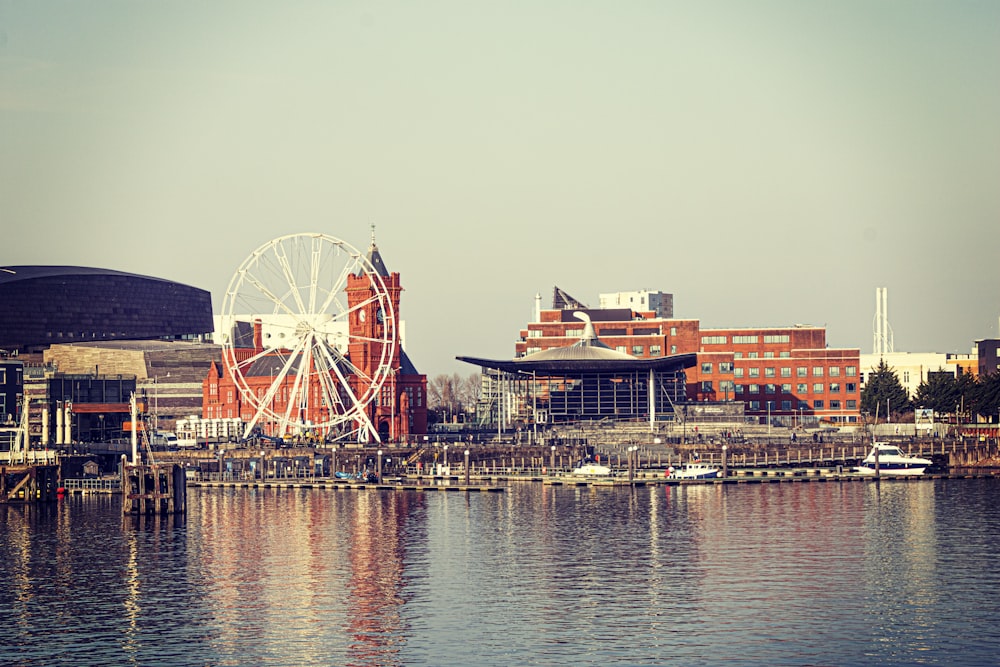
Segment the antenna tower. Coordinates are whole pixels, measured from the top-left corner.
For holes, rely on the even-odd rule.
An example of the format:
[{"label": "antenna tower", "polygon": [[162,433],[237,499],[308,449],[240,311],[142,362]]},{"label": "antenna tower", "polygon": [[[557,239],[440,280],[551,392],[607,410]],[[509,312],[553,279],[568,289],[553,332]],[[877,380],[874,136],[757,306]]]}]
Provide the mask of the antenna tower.
[{"label": "antenna tower", "polygon": [[876,288],[876,311],[874,320],[873,341],[873,354],[878,355],[882,355],[894,352],[893,333],[888,321],[888,306],[887,287]]}]

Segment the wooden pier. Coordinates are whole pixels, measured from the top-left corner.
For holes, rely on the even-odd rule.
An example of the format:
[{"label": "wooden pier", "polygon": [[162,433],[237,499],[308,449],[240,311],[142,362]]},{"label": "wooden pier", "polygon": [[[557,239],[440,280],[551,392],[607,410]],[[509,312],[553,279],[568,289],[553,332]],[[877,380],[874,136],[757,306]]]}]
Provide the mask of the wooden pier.
[{"label": "wooden pier", "polygon": [[586,477],[567,475],[558,475],[542,478],[543,484],[555,486],[618,487],[724,485],[784,483],[839,482],[919,481],[949,479],[1000,479],[1000,471],[969,470],[944,473],[926,473],[921,475],[895,474],[884,472],[879,476],[840,471],[835,469],[804,469],[764,470],[733,470],[729,476],[703,479],[681,479],[658,476],[636,477],[630,480],[626,477]]},{"label": "wooden pier", "polygon": [[376,491],[459,492],[504,492],[505,488],[496,484],[480,482],[472,483],[461,483],[448,479],[400,479],[377,482],[354,481],[330,479],[316,479],[312,480],[296,479],[246,480],[189,480],[187,484],[193,487],[218,488],[285,489],[323,489],[349,491],[359,491],[372,490]]},{"label": "wooden pier", "polygon": [[186,488],[187,482],[183,468],[175,464],[162,464],[134,465],[126,463],[123,456],[122,467],[122,480],[121,487],[124,495],[123,510],[124,514],[177,514],[186,512]]},{"label": "wooden pier", "polygon": [[10,465],[0,467],[0,503],[16,503],[49,502],[57,500],[59,485],[59,467],[55,465]]}]

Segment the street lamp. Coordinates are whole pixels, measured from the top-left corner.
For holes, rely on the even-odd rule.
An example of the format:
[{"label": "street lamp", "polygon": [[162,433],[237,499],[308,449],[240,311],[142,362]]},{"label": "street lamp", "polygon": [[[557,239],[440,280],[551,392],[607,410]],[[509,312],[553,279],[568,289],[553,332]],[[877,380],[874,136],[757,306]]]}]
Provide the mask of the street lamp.
[{"label": "street lamp", "polygon": [[470,452],[467,448],[464,452],[464,469],[465,485],[468,486],[470,482],[470,471],[469,460]]},{"label": "street lamp", "polygon": [[381,483],[382,477],[382,461],[383,451],[378,449],[377,454],[378,459],[377,462],[377,481]]},{"label": "street lamp", "polygon": [[532,370],[532,395],[533,417],[533,445],[537,445],[537,382],[535,370]]},{"label": "street lamp", "polygon": [[722,447],[722,474],[723,478],[728,477],[728,472],[727,449],[728,449],[727,445],[723,444]]}]

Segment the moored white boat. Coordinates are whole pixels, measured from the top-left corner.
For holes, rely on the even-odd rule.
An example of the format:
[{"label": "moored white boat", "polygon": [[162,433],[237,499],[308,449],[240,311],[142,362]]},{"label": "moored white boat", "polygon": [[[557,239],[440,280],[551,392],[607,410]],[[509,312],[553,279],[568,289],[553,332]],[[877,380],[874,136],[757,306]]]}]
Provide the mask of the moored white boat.
[{"label": "moored white boat", "polygon": [[572,470],[572,474],[576,476],[610,476],[611,470],[609,467],[596,464],[585,464]]},{"label": "moored white boat", "polygon": [[720,472],[718,468],[702,462],[694,462],[682,465],[680,468],[669,467],[665,476],[669,479],[706,479],[717,478]]},{"label": "moored white boat", "polygon": [[880,473],[899,475],[922,475],[926,468],[933,464],[930,460],[905,454],[897,446],[884,443],[875,442],[868,456],[853,470],[862,474],[874,475],[876,470],[876,450],[878,454],[878,469]]}]

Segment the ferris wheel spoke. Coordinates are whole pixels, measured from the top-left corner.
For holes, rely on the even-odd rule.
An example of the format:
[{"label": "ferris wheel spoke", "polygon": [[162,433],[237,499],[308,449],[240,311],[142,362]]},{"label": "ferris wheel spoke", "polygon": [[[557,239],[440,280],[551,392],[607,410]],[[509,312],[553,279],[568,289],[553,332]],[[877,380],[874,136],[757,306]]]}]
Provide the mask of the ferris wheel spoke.
[{"label": "ferris wheel spoke", "polygon": [[333,369],[340,382],[342,387],[344,388],[356,411],[360,416],[364,416],[365,420],[367,420],[367,416],[364,409],[365,405],[359,399],[357,395],[352,389],[348,380],[337,366],[334,366]]},{"label": "ferris wheel spoke", "polygon": [[385,344],[384,347],[388,347],[388,343],[385,338],[379,337],[374,337],[355,335],[351,335],[350,338],[354,341],[376,343],[381,343]]},{"label": "ferris wheel spoke", "polygon": [[345,319],[354,313],[363,309],[367,306],[373,303],[382,304],[382,300],[377,294],[360,302],[351,307],[341,310],[339,317]]},{"label": "ferris wheel spoke", "polygon": [[369,385],[373,384],[373,378],[366,373],[361,369],[353,364],[348,358],[344,357],[343,356],[342,361],[345,367],[355,376]]},{"label": "ferris wheel spoke", "polygon": [[263,406],[269,406],[273,405],[273,401],[279,390],[284,384],[285,380],[294,364],[297,355],[294,350],[284,361],[282,367],[274,377],[265,395],[262,399]]},{"label": "ferris wheel spoke", "polygon": [[324,389],[329,392],[331,405],[336,404],[348,410],[349,406],[344,402],[338,389],[342,386],[348,391],[350,391],[349,384],[345,385],[339,384],[333,379],[337,377],[340,383],[344,383],[344,376],[336,371],[337,367],[346,360],[333,349],[325,346],[321,349],[322,353],[321,357],[325,363],[324,373],[319,376],[324,384]]},{"label": "ferris wheel spoke", "polygon": [[[308,408],[311,402],[313,380],[314,376],[318,377],[318,373],[314,368],[315,359],[313,353],[315,342],[312,335],[309,335],[300,364],[300,374],[301,378],[300,391],[300,399],[298,402],[298,408],[300,411],[300,422],[306,422],[309,418],[309,412]],[[306,416],[301,418],[301,412],[304,407]]]},{"label": "ferris wheel spoke", "polygon": [[[343,413],[348,407],[343,401],[338,390],[339,386],[335,380],[333,372],[327,364],[324,364],[323,372],[319,373],[317,377],[319,381],[320,388],[329,410],[337,409],[338,413]],[[325,359],[328,363],[332,361],[331,357],[327,353],[319,357]]]},{"label": "ferris wheel spoke", "polygon": [[309,312],[302,301],[299,287],[295,276],[289,263],[287,255],[283,246],[279,246],[280,250],[275,251],[276,260],[289,287],[289,292],[292,296],[301,314],[305,314]]},{"label": "ferris wheel spoke", "polygon": [[328,292],[325,299],[318,312],[326,312],[335,306],[338,311],[343,314],[346,309],[338,297],[343,290],[346,282],[346,277],[350,274],[351,266],[345,265],[342,270],[341,274],[334,285]]},{"label": "ferris wheel spoke", "polygon": [[249,369],[258,361],[267,356],[272,352],[268,350],[262,350],[262,351],[247,358],[237,363],[237,367],[241,369]]},{"label": "ferris wheel spoke", "polygon": [[[299,394],[302,378],[302,364],[300,359],[298,372],[295,374],[295,378],[286,403],[284,414],[282,418],[282,423],[286,426],[292,423],[291,416],[293,408],[297,408],[299,404]],[[303,356],[300,353],[299,357]]]},{"label": "ferris wheel spoke", "polygon": [[286,314],[293,317],[299,317],[300,313],[296,313],[289,308],[283,299],[276,296],[272,290],[253,274],[248,271],[245,273],[247,279],[258,291],[269,299],[273,305],[281,310]]},{"label": "ferris wheel spoke", "polygon": [[323,264],[323,247],[321,239],[313,237],[311,241],[310,276],[310,280],[308,312],[315,313],[317,294],[320,284],[320,270]]}]

